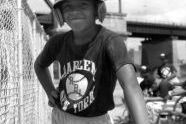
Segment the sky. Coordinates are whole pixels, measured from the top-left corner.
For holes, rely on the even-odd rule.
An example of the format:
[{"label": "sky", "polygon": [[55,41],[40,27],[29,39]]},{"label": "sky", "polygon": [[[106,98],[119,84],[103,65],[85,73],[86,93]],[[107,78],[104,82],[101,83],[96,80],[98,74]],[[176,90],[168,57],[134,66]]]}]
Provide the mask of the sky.
[{"label": "sky", "polygon": [[[129,20],[134,20],[151,22],[171,23],[177,24],[180,25],[186,25],[186,0],[121,0],[122,2],[122,12],[127,14],[126,19]],[[28,2],[33,10],[36,12],[50,13],[50,10],[44,2],[44,0],[28,0]],[[118,0],[106,0],[107,10],[109,12],[118,12]],[[54,0],[50,0],[52,1]]]},{"label": "sky", "polygon": [[[186,25],[186,0],[122,0],[122,11],[127,14],[127,16],[126,18],[130,20],[149,21],[156,22],[169,23],[182,24]],[[116,0],[107,0],[107,7],[108,11],[113,11],[117,12],[118,5],[118,1]],[[114,8],[113,6],[114,4]]]}]

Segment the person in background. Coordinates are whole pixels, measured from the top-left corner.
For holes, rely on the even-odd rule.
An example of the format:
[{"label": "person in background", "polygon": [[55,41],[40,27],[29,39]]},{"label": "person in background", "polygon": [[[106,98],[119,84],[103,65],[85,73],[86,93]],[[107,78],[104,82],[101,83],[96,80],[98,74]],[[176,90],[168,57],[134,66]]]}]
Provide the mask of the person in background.
[{"label": "person in background", "polygon": [[152,88],[153,82],[154,84],[154,79],[152,73],[148,67],[144,65],[141,66],[141,70],[140,73],[141,71],[141,76],[143,79],[143,81],[141,81],[140,86],[142,90],[145,97],[149,97],[153,95]]},{"label": "person in background", "polygon": [[158,71],[159,76],[164,79],[168,77],[173,81],[171,82],[178,83],[179,83],[179,81],[177,77],[177,71],[173,64],[170,63],[168,59],[166,54],[165,53],[161,53],[160,55],[160,59],[162,63],[158,68],[159,68]]},{"label": "person in background", "polygon": [[[125,97],[130,113],[134,120],[135,124],[149,124],[146,108],[142,92],[137,82],[134,66],[129,57],[124,41],[125,38],[114,32],[107,29],[100,25],[96,24],[97,19],[101,22],[103,21],[106,13],[106,7],[104,1],[100,0],[58,0],[54,5],[54,11],[61,25],[65,22],[73,29],[65,33],[60,33],[53,36],[46,44],[44,48],[36,60],[34,65],[36,74],[46,93],[49,99],[50,104],[53,108],[52,117],[52,124],[111,124],[112,122],[108,115],[108,111],[114,109],[113,93],[117,79],[119,80],[120,84],[123,89]],[[61,76],[59,85],[57,91],[54,87],[48,67],[55,60],[59,61],[61,69]]]},{"label": "person in background", "polygon": [[159,94],[161,97],[166,98],[170,95],[170,93],[174,92],[178,87],[179,90],[181,83],[178,78],[177,75],[177,71],[175,67],[170,63],[169,62],[165,53],[161,53],[160,56],[160,60],[161,58],[162,63],[157,69],[157,75],[159,76],[160,82],[158,86]]}]

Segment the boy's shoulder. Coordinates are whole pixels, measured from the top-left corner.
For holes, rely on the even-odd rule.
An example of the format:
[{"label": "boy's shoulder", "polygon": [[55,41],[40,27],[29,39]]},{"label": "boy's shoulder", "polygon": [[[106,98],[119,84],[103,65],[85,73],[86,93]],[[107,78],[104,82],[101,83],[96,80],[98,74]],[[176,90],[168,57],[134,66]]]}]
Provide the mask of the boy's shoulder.
[{"label": "boy's shoulder", "polygon": [[107,27],[102,27],[101,33],[100,34],[101,38],[99,39],[102,39],[106,46],[110,46],[111,44],[111,46],[115,44],[120,44],[120,43],[125,41],[127,37],[128,36],[123,35],[111,30],[106,28]]},{"label": "boy's shoulder", "polygon": [[125,39],[128,37],[126,36],[111,30],[105,27],[102,27],[101,36],[104,38],[102,39],[107,39],[107,41],[112,39],[114,38],[118,39],[117,38],[121,39]]},{"label": "boy's shoulder", "polygon": [[120,36],[119,34],[111,30],[106,28],[107,27],[102,27],[102,36],[106,38],[110,38]]}]

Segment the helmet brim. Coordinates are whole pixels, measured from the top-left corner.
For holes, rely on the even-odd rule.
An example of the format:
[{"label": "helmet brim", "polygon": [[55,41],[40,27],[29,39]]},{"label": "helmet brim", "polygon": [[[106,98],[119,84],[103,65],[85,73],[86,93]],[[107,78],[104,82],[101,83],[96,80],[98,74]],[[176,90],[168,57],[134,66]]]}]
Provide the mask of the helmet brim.
[{"label": "helmet brim", "polygon": [[[59,8],[63,3],[65,0],[59,0],[54,4],[53,8],[56,9],[54,8]],[[99,1],[106,1],[104,0],[96,0]]]}]

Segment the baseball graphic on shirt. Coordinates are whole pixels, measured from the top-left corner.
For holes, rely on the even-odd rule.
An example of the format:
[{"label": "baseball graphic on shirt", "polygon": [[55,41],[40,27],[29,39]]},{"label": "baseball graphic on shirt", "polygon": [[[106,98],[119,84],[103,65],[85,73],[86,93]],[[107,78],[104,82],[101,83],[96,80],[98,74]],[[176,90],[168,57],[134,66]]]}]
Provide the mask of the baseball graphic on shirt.
[{"label": "baseball graphic on shirt", "polygon": [[163,77],[165,78],[170,77],[172,73],[171,74],[171,69],[168,67],[164,67],[161,71]]},{"label": "baseball graphic on shirt", "polygon": [[88,79],[83,75],[79,73],[73,73],[69,75],[68,76],[66,80],[66,91],[67,95],[70,100],[74,100],[75,101],[80,99],[85,95],[88,85]]}]

